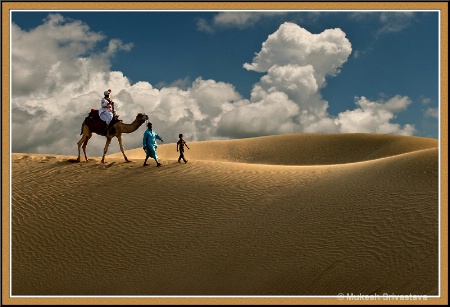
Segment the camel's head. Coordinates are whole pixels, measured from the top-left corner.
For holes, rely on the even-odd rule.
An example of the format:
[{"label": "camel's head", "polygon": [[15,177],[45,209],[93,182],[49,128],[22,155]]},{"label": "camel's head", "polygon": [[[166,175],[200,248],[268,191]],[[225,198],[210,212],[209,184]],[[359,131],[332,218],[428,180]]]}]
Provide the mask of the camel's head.
[{"label": "camel's head", "polygon": [[136,119],[140,121],[142,123],[148,120],[149,119],[148,115],[147,115],[143,113],[139,113],[136,117]]}]

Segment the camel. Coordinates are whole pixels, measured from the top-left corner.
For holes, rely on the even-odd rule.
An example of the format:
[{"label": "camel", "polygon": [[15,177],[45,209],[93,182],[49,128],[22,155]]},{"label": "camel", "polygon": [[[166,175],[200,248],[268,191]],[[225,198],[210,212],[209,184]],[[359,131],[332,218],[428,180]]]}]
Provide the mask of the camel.
[{"label": "camel", "polygon": [[145,114],[139,113],[131,124],[125,124],[120,121],[116,123],[111,127],[109,129],[106,135],[98,130],[92,128],[86,122],[88,118],[85,119],[82,124],[81,131],[82,136],[78,143],[78,155],[77,162],[80,162],[80,147],[82,146],[86,162],[87,160],[86,150],[87,144],[92,135],[93,132],[106,137],[107,139],[104,150],[101,162],[104,163],[106,153],[111,142],[112,138],[117,137],[120,147],[121,152],[122,152],[126,162],[131,162],[125,154],[122,142],[122,133],[131,133],[137,130],[144,122],[148,120],[148,116]]}]

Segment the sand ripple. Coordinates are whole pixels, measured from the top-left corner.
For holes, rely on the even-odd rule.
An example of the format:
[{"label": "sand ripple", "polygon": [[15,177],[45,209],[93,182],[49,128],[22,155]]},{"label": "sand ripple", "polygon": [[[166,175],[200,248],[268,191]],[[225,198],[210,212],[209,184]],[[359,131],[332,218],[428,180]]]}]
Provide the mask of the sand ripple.
[{"label": "sand ripple", "polygon": [[[410,141],[394,137],[388,142],[384,139],[380,148],[353,148],[344,142],[350,158],[339,157],[321,165],[276,165],[285,161],[277,156],[265,160],[256,150],[252,139],[244,146],[254,158],[251,163],[242,163],[242,159],[226,159],[215,150],[224,144],[214,142],[213,154],[205,149],[202,156],[214,155],[214,160],[197,158],[193,148],[207,145],[198,143],[186,154],[193,157],[188,164],[177,164],[173,155],[169,158],[160,152],[162,167],[142,167],[142,160],[125,164],[121,158],[108,157],[109,168],[97,160],[86,163],[69,163],[66,157],[14,154],[12,160],[12,289],[14,295],[333,295],[340,293],[389,294],[437,294],[438,273],[438,150],[427,140],[418,146],[416,137]],[[313,159],[301,157],[307,151],[306,144],[300,152],[281,152],[296,163],[309,164]],[[365,143],[358,134],[354,143],[370,145],[374,140],[371,135]],[[295,143],[295,137],[279,136]],[[278,142],[273,138],[267,138],[271,144]],[[270,153],[278,156],[279,148]]]}]

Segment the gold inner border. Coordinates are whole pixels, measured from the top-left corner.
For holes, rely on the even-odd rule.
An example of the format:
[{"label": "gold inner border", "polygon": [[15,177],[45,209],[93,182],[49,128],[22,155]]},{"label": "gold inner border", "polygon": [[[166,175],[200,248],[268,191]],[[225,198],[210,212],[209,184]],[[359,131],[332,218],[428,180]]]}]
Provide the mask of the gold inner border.
[{"label": "gold inner border", "polygon": [[[11,305],[20,304],[28,305],[55,304],[67,305],[76,304],[115,304],[120,305],[137,304],[155,305],[170,304],[183,305],[200,304],[287,305],[310,304],[352,305],[359,304],[399,304],[403,305],[410,304],[426,305],[431,304],[448,304],[448,168],[448,2],[442,2],[75,2],[2,2],[2,152],[2,303]],[[12,10],[146,10],[159,10],[163,11],[190,10],[194,11],[209,10],[335,10],[339,11],[352,10],[431,10],[440,12],[440,41],[441,45],[440,62],[440,159],[441,182],[440,186],[441,214],[440,240],[441,248],[440,256],[441,261],[440,282],[441,295],[438,299],[429,297],[425,300],[403,300],[392,298],[381,298],[366,300],[352,300],[322,297],[318,298],[254,297],[190,297],[176,298],[172,297],[162,298],[147,297],[115,298],[96,297],[92,298],[74,297],[60,297],[56,298],[48,297],[35,297],[19,298],[10,296],[10,183],[11,179],[10,166],[10,44],[10,14]]]}]

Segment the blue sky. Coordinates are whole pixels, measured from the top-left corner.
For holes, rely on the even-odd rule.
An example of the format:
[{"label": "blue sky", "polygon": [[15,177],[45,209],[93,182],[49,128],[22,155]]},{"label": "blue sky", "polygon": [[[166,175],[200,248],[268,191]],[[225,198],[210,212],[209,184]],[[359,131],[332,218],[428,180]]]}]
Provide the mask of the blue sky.
[{"label": "blue sky", "polygon": [[[179,11],[157,12],[153,11],[113,12],[89,11],[25,12],[12,12],[12,152],[73,154],[82,120],[91,107],[99,107],[102,92],[110,87],[124,122],[131,122],[139,111],[147,112],[158,133],[171,143],[180,132],[189,140],[224,139],[288,133],[338,133],[357,132],[402,134],[438,138],[439,74],[439,16],[437,12],[415,11],[274,11],[267,13],[255,11]],[[144,128],[127,139],[125,147],[129,149],[139,147]],[[47,135],[41,139],[30,138],[25,130],[32,127]],[[93,155],[101,155],[104,138],[94,146]],[[38,127],[32,126],[37,114],[43,119]],[[68,102],[71,106],[69,111],[64,111]],[[56,134],[53,127],[61,127]]]}]

